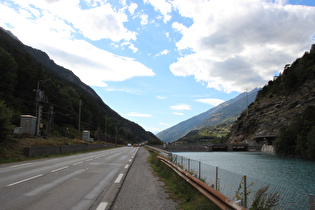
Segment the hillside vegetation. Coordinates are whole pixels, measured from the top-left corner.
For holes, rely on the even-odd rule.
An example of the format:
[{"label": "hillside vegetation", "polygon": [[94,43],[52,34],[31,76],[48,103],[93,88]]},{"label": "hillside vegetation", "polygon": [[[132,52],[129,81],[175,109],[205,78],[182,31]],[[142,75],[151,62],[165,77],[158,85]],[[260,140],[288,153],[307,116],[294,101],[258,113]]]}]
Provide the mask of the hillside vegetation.
[{"label": "hillside vegetation", "polygon": [[[78,132],[79,104],[81,99],[81,130],[87,130],[91,131],[91,136],[96,140],[123,143],[148,141],[152,143],[162,143],[151,133],[147,132],[140,126],[123,118],[105,104],[92,88],[81,82],[79,78],[70,71],[56,64],[43,52],[24,45],[15,37],[7,31],[0,29],[0,101],[4,104],[0,107],[5,107],[12,112],[11,124],[17,127],[20,123],[20,115],[24,114],[35,115],[35,91],[38,87],[44,92],[47,99],[43,109],[43,122],[44,126],[42,130],[43,135],[65,136],[71,138],[80,137],[81,133]],[[46,129],[49,108],[53,106],[53,127],[52,131]]]},{"label": "hillside vegetation", "polygon": [[297,156],[308,158],[315,159],[315,46],[314,44],[309,52],[305,52],[304,56],[299,58],[290,65],[286,65],[283,73],[273,80],[268,83],[258,94],[255,103],[250,104],[248,114],[243,112],[231,129],[229,140],[231,142],[251,141],[254,136],[261,135],[277,135],[274,145],[277,153],[282,155]]},{"label": "hillside vegetation", "polygon": [[196,130],[191,131],[183,137],[177,140],[176,143],[187,144],[216,144],[223,143],[226,141],[226,137],[230,130],[231,124],[221,124],[219,125],[213,126],[209,126]]}]

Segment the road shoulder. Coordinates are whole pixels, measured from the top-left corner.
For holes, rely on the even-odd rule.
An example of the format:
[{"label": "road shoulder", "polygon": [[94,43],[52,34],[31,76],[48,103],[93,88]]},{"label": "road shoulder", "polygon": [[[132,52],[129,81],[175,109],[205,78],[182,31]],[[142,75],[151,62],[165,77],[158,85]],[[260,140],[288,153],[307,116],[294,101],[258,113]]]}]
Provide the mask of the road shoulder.
[{"label": "road shoulder", "polygon": [[149,152],[144,148],[140,148],[130,169],[126,177],[118,195],[111,209],[144,209],[148,210],[153,209],[177,209],[177,203],[173,201],[165,191],[164,187],[164,183],[158,180],[158,177],[154,175],[151,168],[149,163],[146,161],[149,156]]}]

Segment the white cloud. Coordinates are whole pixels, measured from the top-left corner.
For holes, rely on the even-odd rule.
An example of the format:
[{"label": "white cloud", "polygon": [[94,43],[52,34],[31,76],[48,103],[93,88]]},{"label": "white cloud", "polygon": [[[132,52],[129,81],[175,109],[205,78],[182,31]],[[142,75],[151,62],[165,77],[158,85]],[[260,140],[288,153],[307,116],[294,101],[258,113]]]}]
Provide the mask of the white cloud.
[{"label": "white cloud", "polygon": [[158,56],[165,55],[169,53],[170,53],[170,51],[166,49],[161,52],[155,55],[155,57]]},{"label": "white cloud", "polygon": [[129,112],[131,113],[123,114],[124,116],[135,117],[143,117],[147,118],[148,117],[152,117],[152,115],[150,114],[146,114],[134,112]]},{"label": "white cloud", "polygon": [[156,96],[156,98],[163,100],[168,99],[166,97],[160,96]]},{"label": "white cloud", "polygon": [[128,11],[132,14],[134,14],[135,10],[138,8],[138,4],[134,3],[131,3],[129,7],[128,6]]},{"label": "white cloud", "polygon": [[165,55],[169,53],[170,51],[166,49],[164,50],[159,54],[164,55]]},{"label": "white cloud", "polygon": [[[80,0],[74,0],[70,1],[53,1],[55,2],[37,1],[36,4],[36,8],[43,14],[34,21],[38,23],[47,21],[47,15],[51,15],[53,19],[59,19],[63,21],[66,21],[71,24],[74,28],[78,30],[86,37],[92,40],[110,39],[111,40],[117,42],[121,40],[125,40],[128,41],[136,39],[136,32],[130,31],[124,27],[124,23],[128,21],[128,16],[122,11],[118,10],[114,10],[109,3],[98,2],[99,6],[97,7],[93,4],[90,8],[84,9],[80,9]],[[32,7],[29,5],[35,3],[31,0],[19,1],[15,0],[15,4],[20,5],[27,11],[31,12]]]},{"label": "white cloud", "polygon": [[121,45],[122,47],[127,45],[130,50],[132,50],[135,54],[138,50],[139,49],[135,47],[133,43],[129,42],[123,42]]},{"label": "white cloud", "polygon": [[171,106],[170,108],[174,110],[191,110],[191,106],[186,104],[179,104],[177,105]]},{"label": "white cloud", "polygon": [[145,25],[148,24],[148,15],[146,14],[141,14],[140,16],[141,22],[140,23],[141,25]]},{"label": "white cloud", "polygon": [[[78,6],[78,1],[67,1],[48,3],[40,0],[36,6],[41,9],[36,10],[42,15],[36,19],[31,19],[32,15],[31,11],[34,10],[26,1],[18,1],[17,4],[23,4],[19,10],[12,9],[0,3],[0,9],[2,14],[6,14],[0,16],[0,21],[1,25],[10,24],[13,28],[10,29],[23,43],[42,50],[46,52],[53,60],[57,60],[58,64],[73,71],[82,81],[91,86],[106,86],[106,81],[121,81],[138,76],[155,76],[154,72],[139,62],[132,58],[119,56],[100,49],[85,41],[74,39],[72,34],[77,30],[71,26],[72,24],[82,30],[83,35],[92,39],[107,38],[113,39],[113,41],[134,39],[126,29],[121,27],[124,20],[123,15],[112,10],[108,5],[104,4],[99,9],[81,10]],[[84,26],[79,20],[74,20],[76,16],[82,16],[78,19],[85,18],[95,18],[104,14],[108,11],[107,15],[111,15],[113,21],[107,22],[99,19],[102,23],[94,29],[88,30],[89,24],[96,26],[96,22],[92,21]],[[71,18],[64,10],[72,6],[73,16]],[[138,50],[132,43],[128,42],[130,48],[134,53]],[[103,32],[108,35],[102,36]],[[113,26],[116,29],[109,29]],[[105,32],[103,30],[112,30]],[[86,14],[92,12],[93,14]]]},{"label": "white cloud", "polygon": [[183,33],[187,30],[187,27],[180,23],[176,22],[175,22],[172,24],[172,28],[177,31]]},{"label": "white cloud", "polygon": [[172,3],[182,16],[193,18],[193,23],[189,28],[178,22],[173,22],[172,27],[183,35],[181,40],[176,43],[178,50],[184,50],[189,49],[193,53],[180,58],[174,63],[170,67],[171,72],[177,76],[194,76],[197,81],[204,81],[210,87],[227,92],[234,91],[242,91],[264,85],[273,75],[275,71],[281,72],[285,64],[291,63],[307,49],[311,47],[315,33],[315,8],[311,7],[294,5],[286,5],[286,1],[278,0],[275,4],[268,0],[219,0],[205,1],[175,0]]},{"label": "white cloud", "polygon": [[198,99],[194,100],[202,103],[205,103],[211,105],[216,106],[224,102],[224,100],[212,98],[206,98],[204,99]]},{"label": "white cloud", "polygon": [[144,0],[144,3],[149,3],[153,6],[155,10],[160,12],[163,16],[164,20],[165,23],[169,21],[171,19],[171,15],[170,14],[172,11],[172,4],[166,0]]},{"label": "white cloud", "polygon": [[174,112],[171,114],[183,116],[185,114],[177,112]]}]

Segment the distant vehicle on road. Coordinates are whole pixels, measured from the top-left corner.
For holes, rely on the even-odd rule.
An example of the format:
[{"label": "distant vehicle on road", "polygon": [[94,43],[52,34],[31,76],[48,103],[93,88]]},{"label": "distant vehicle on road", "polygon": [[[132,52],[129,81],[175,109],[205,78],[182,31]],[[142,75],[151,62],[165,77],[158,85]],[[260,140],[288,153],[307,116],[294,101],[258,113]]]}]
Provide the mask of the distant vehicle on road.
[{"label": "distant vehicle on road", "polygon": [[132,146],[129,142],[128,145],[128,147],[131,147]]}]

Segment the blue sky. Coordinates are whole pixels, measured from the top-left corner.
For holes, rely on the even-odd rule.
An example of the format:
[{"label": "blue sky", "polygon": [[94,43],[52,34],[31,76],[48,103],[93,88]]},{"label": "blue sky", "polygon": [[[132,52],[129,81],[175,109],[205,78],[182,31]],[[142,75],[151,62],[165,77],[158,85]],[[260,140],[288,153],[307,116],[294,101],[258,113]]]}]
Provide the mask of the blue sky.
[{"label": "blue sky", "polygon": [[69,1],[53,0],[0,0],[0,26],[14,33],[23,43],[45,51],[56,63],[73,71],[83,82],[92,87],[107,105],[124,117],[140,125],[146,130],[156,133],[203,112],[236,96],[241,92],[265,85],[275,75],[282,71],[285,64],[291,63],[309,49],[315,41],[315,0],[309,0],[178,0],[140,0],[136,1],[122,0],[73,0]]}]

